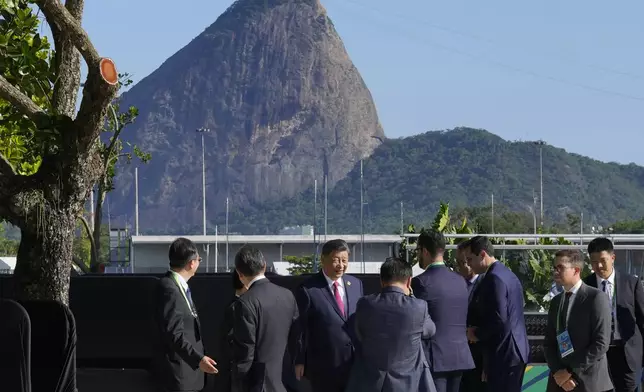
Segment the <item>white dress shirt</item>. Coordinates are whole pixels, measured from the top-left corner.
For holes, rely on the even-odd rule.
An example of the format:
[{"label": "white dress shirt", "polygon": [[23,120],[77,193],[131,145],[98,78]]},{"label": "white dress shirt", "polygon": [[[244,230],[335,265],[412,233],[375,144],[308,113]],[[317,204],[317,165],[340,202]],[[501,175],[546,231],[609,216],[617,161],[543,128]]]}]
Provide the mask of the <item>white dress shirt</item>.
[{"label": "white dress shirt", "polygon": [[561,294],[562,296],[560,304],[560,310],[563,306],[563,301],[564,303],[565,299],[566,292],[570,292],[571,294],[569,301],[569,303],[566,316],[566,326],[568,323],[568,321],[570,314],[572,308],[578,291],[583,283],[583,281],[579,280],[569,291],[565,291]]},{"label": "white dress shirt", "polygon": [[259,275],[257,276],[249,282],[248,287],[248,289],[256,282],[262,279],[265,279],[265,276],[263,275]]},{"label": "white dress shirt", "polygon": [[608,281],[607,288],[609,295],[610,302],[611,306],[611,310],[615,316],[614,319],[614,329],[613,340],[620,340],[621,336],[619,332],[618,323],[616,315],[615,284],[615,269],[613,268],[611,275],[606,279],[601,278],[600,276],[596,274],[597,282],[597,286],[599,290],[603,291],[603,281],[606,280]]},{"label": "white dress shirt", "polygon": [[188,294],[189,286],[186,280],[178,273],[174,271],[170,271],[174,276],[179,283],[183,291],[182,295],[192,313],[195,315],[192,306],[189,301],[187,296]]},{"label": "white dress shirt", "polygon": [[[344,287],[344,283],[342,278],[340,278],[336,281],[338,281],[338,289],[343,305],[344,303],[345,313],[347,310],[347,303],[346,292]],[[327,282],[332,294],[334,293],[334,288],[333,286],[335,281],[328,277],[323,270],[323,274]]]}]

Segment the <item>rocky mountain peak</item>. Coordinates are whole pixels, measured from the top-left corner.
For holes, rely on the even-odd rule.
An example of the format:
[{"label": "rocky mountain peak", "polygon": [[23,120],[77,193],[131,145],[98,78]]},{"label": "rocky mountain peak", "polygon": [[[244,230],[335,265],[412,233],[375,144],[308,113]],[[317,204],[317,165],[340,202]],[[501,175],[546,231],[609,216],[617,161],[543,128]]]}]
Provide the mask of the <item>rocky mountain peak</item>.
[{"label": "rocky mountain peak", "polygon": [[[131,139],[153,154],[152,162],[140,168],[141,222],[146,222],[145,215],[161,208],[166,219],[191,219],[200,215],[201,181],[201,140],[195,129],[205,127],[212,131],[205,136],[209,209],[213,214],[220,210],[226,197],[231,197],[238,206],[295,196],[327,174],[330,187],[345,177],[360,159],[368,157],[385,138],[371,94],[353,63],[325,10],[317,0],[238,0],[202,33],[124,95],[124,105],[137,105],[141,115],[127,133]],[[114,198],[125,201],[133,199],[132,168],[123,168]],[[130,201],[119,204],[134,204]]]}]

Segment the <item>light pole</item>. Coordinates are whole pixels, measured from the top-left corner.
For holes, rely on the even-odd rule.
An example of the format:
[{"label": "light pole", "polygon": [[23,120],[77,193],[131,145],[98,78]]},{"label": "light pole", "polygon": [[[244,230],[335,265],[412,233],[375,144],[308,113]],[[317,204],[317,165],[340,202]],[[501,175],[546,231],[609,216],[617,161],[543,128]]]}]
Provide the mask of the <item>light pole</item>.
[{"label": "light pole", "polygon": [[544,217],[543,194],[543,146],[546,145],[545,141],[540,140],[533,143],[539,147],[539,151],[540,173],[540,221],[541,227],[543,227],[544,221]]},{"label": "light pole", "polygon": [[[202,156],[202,191],[203,213],[203,235],[206,236],[207,234],[207,228],[206,205],[206,182],[205,159],[205,141],[204,134],[210,132],[210,128],[199,128],[195,131],[201,134]],[[209,273],[209,244],[206,244],[206,272]]]}]

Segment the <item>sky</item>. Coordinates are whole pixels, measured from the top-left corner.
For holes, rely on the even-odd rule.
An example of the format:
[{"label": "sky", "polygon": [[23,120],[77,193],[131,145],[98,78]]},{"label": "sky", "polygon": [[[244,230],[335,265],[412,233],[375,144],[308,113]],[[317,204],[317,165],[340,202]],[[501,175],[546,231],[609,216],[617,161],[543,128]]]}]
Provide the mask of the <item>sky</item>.
[{"label": "sky", "polygon": [[[508,140],[538,140],[604,161],[644,164],[644,156],[641,152],[644,141],[644,32],[644,2],[637,0],[611,2],[596,0],[546,0],[529,2],[512,0],[465,1],[405,0],[321,0],[373,96],[387,137],[400,137],[463,126],[486,129]],[[191,0],[181,3],[164,0],[111,0],[87,2],[83,24],[101,55],[114,59],[119,70],[131,73],[137,82],[154,70],[207,27],[234,1],[228,0]]]}]

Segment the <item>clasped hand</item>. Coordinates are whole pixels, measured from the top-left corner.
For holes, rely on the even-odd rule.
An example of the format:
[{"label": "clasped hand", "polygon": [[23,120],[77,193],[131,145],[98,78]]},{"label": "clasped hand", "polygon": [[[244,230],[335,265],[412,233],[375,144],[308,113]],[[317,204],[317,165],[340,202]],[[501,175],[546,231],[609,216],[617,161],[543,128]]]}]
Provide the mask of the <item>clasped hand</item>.
[{"label": "clasped hand", "polygon": [[557,371],[553,376],[557,385],[563,389],[567,392],[572,391],[577,385],[572,378],[572,374],[565,369],[560,369],[562,370]]}]

